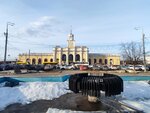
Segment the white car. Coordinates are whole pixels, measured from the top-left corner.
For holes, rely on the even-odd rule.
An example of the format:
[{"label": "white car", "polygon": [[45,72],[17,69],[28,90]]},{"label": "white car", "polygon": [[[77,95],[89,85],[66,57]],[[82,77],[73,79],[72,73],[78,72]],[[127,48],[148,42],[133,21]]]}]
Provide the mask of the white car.
[{"label": "white car", "polygon": [[71,70],[75,69],[75,66],[71,65],[62,65],[58,67],[62,70],[70,70],[73,69]]},{"label": "white car", "polygon": [[132,65],[130,65],[126,68],[129,69],[134,70],[134,66]]},{"label": "white car", "polygon": [[142,71],[147,70],[148,70],[148,67],[144,68],[146,67],[143,65],[137,65],[136,67],[135,65],[135,70],[144,70]]},{"label": "white car", "polygon": [[75,66],[73,65],[68,65],[67,64],[66,69],[73,70],[75,69]]}]

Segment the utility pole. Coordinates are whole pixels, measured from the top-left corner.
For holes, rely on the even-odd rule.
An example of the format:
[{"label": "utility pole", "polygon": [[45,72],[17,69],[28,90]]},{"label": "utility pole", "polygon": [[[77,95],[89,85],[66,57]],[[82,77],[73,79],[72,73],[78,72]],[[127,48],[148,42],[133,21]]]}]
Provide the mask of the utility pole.
[{"label": "utility pole", "polygon": [[[146,58],[145,45],[145,35],[143,31],[143,28],[141,28],[142,32],[142,40],[143,52],[143,62],[145,69],[144,71],[146,72]],[[139,28],[135,28],[135,30],[139,30],[140,26]]]},{"label": "utility pole", "polygon": [[143,49],[143,62],[145,69],[144,71],[146,72],[146,60],[145,47],[145,35],[146,34],[142,33],[142,37]]},{"label": "utility pole", "polygon": [[8,27],[9,25],[13,26],[15,24],[13,23],[7,22],[6,28],[6,32],[4,32],[4,34],[6,38],[5,43],[5,47],[4,60],[4,64],[6,64],[7,51],[7,47],[8,37]]},{"label": "utility pole", "polygon": [[4,64],[6,64],[6,60],[7,52],[7,48],[8,36],[8,23],[6,27],[6,32],[4,32],[5,37],[6,35],[5,43],[5,47],[4,60]]},{"label": "utility pole", "polygon": [[29,50],[29,65],[30,63],[30,48]]}]

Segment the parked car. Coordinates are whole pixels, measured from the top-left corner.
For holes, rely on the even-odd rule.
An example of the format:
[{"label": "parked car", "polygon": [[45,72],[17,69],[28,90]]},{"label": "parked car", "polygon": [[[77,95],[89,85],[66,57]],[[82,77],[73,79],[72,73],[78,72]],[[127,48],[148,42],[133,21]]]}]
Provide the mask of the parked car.
[{"label": "parked car", "polygon": [[61,70],[65,70],[66,69],[66,65],[60,65],[59,68]]},{"label": "parked car", "polygon": [[13,64],[1,64],[0,67],[0,71],[8,70],[12,70],[13,68]]},{"label": "parked car", "polygon": [[119,66],[110,66],[109,69],[114,70],[118,70],[119,68]]},{"label": "parked car", "polygon": [[0,71],[4,71],[5,69],[5,68],[1,63],[0,67]]},{"label": "parked car", "polygon": [[88,69],[92,70],[93,66],[94,65],[88,65]]},{"label": "parked car", "polygon": [[129,65],[128,64],[127,69],[134,70],[134,66],[133,65]]},{"label": "parked car", "polygon": [[128,66],[119,66],[119,69],[123,70],[127,70],[128,68]]},{"label": "parked car", "polygon": [[102,70],[109,70],[109,67],[105,65],[102,67]]},{"label": "parked car", "polygon": [[98,66],[94,66],[93,65],[92,70],[100,70],[100,67]]},{"label": "parked car", "polygon": [[55,66],[54,65],[46,64],[44,67],[44,71],[49,71],[55,69]]},{"label": "parked car", "polygon": [[35,65],[25,65],[25,69],[30,70],[36,70],[35,67]]},{"label": "parked car", "polygon": [[139,70],[144,71],[145,70],[149,70],[149,68],[144,66],[145,65],[136,65],[135,68],[135,70]]},{"label": "parked car", "polygon": [[147,67],[148,71],[150,71],[150,65],[145,66]]},{"label": "parked car", "polygon": [[73,65],[62,65],[58,67],[62,70],[73,70],[77,68]]},{"label": "parked car", "polygon": [[44,65],[36,65],[35,67],[36,71],[39,71],[44,70]]}]

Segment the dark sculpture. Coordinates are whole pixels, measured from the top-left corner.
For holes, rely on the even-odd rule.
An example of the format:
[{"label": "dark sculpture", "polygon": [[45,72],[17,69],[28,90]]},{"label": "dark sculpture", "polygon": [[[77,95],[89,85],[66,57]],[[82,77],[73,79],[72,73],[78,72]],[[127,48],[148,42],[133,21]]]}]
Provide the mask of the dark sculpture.
[{"label": "dark sculpture", "polygon": [[6,81],[4,86],[7,87],[14,87],[19,85],[19,82],[17,81]]},{"label": "dark sculpture", "polygon": [[123,93],[123,80],[119,76],[111,74],[105,74],[102,76],[88,76],[88,73],[80,73],[82,74],[78,74],[72,75],[69,79],[69,89],[73,91],[75,93],[83,92],[82,93],[83,95],[87,95],[96,97],[100,97],[101,95],[101,91],[104,91],[105,92],[105,96],[108,96],[121,94],[122,91]]}]

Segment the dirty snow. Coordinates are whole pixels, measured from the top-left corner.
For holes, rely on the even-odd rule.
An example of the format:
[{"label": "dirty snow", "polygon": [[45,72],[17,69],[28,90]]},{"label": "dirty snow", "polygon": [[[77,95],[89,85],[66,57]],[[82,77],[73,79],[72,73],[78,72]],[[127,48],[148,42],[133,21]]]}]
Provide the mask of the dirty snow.
[{"label": "dirty snow", "polygon": [[140,110],[142,110],[146,112],[146,113],[150,112],[150,86],[147,81],[128,81],[124,82],[124,92],[122,93],[122,97],[125,98],[121,101],[128,104],[139,109]]},{"label": "dirty snow", "polygon": [[[0,110],[4,109],[6,106],[14,103],[18,103],[27,104],[36,100],[44,99],[49,100],[54,99],[52,98],[57,98],[62,95],[68,93],[72,91],[68,90],[68,81],[65,82],[31,82],[21,83],[21,85],[16,87],[3,87],[3,84],[0,84],[0,106]],[[148,81],[125,81],[124,84],[124,91],[122,94],[122,98],[123,96],[122,102],[129,104],[137,108],[146,111],[144,112],[149,112],[150,110],[150,85],[146,82]],[[47,112],[48,113],[84,113],[84,112],[78,111],[65,110],[61,110],[57,109],[49,108]],[[87,112],[85,112],[85,113],[89,113]]]},{"label": "dirty snow", "polygon": [[90,111],[89,112],[87,111],[78,111],[66,110],[62,110],[53,108],[49,108],[47,112],[45,113],[107,113],[104,111],[99,112],[101,111],[92,111],[94,112]]},{"label": "dirty snow", "polygon": [[6,106],[15,103],[19,103],[26,104],[32,102],[36,100],[44,99],[48,100],[52,100],[53,98],[57,98],[62,95],[67,93],[71,91],[69,90],[68,89],[68,81],[64,82],[31,82],[21,83],[21,85],[16,87],[2,87],[3,85],[0,86],[0,110],[4,109]]}]

